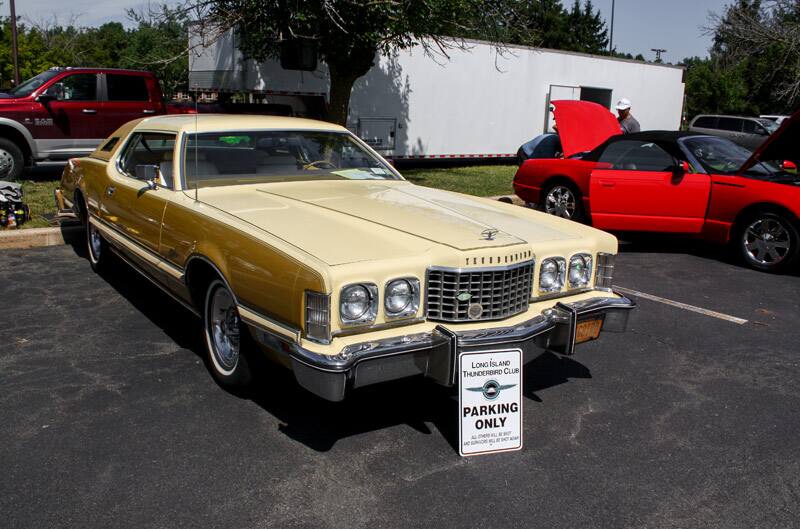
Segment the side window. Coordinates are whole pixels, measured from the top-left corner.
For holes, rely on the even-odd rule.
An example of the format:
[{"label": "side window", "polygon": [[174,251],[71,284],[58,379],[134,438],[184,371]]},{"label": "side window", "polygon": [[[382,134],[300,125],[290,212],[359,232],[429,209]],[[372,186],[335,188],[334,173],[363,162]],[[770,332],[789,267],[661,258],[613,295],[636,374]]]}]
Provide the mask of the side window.
[{"label": "side window", "polygon": [[176,138],[176,134],[142,132],[133,134],[122,156],[120,167],[125,174],[133,178],[137,178],[137,166],[158,166],[164,186],[173,188],[173,156]]},{"label": "side window", "polygon": [[737,118],[725,117],[719,117],[719,124],[718,128],[721,130],[731,131],[736,132],[740,132],[742,129],[742,120]]},{"label": "side window", "polygon": [[69,101],[97,101],[97,78],[95,74],[74,74],[64,78],[48,89],[48,94],[55,92],[54,94],[58,100]]},{"label": "side window", "polygon": [[608,146],[599,158],[598,162],[610,164],[611,169],[618,170],[645,171],[656,171],[660,172],[671,171],[676,163],[673,158],[656,144],[630,140],[615,142]]},{"label": "side window", "polygon": [[109,101],[149,101],[149,94],[145,77],[134,75],[106,74],[106,79]]},{"label": "side window", "polygon": [[696,119],[693,125],[694,127],[707,128],[716,128],[715,118],[708,116],[704,116]]}]

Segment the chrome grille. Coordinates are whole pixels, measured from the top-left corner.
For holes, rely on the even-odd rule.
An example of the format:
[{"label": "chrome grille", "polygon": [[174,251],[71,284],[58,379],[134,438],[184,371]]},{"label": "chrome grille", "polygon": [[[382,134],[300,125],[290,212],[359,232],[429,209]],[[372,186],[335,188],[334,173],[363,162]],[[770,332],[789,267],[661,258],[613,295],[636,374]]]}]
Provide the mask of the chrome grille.
[{"label": "chrome grille", "polygon": [[[434,268],[428,269],[427,282],[427,316],[429,320],[453,322],[466,321],[496,320],[506,318],[523,312],[527,309],[531,295],[534,263],[532,260],[512,266],[469,270]],[[474,312],[470,315],[470,308],[473,304],[481,307],[472,307]]]}]

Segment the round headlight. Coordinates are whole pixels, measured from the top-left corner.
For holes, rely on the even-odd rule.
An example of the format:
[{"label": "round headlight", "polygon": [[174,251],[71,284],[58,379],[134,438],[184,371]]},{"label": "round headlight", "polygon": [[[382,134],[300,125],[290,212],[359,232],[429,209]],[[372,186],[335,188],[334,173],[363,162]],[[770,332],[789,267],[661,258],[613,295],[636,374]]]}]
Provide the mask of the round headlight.
[{"label": "round headlight", "polygon": [[357,320],[361,318],[366,314],[370,307],[371,302],[370,298],[370,294],[367,288],[362,285],[352,285],[343,289],[341,293],[340,304],[341,315],[347,320]]},{"label": "round headlight", "polygon": [[564,261],[560,258],[548,258],[543,261],[540,268],[539,287],[540,291],[550,292],[560,290],[563,285],[564,279],[563,275],[564,271]]},{"label": "round headlight", "polygon": [[388,312],[394,314],[400,313],[407,309],[413,300],[414,294],[413,288],[407,280],[402,279],[393,281],[387,285],[385,296],[385,307]]},{"label": "round headlight", "polygon": [[571,287],[579,287],[588,285],[591,279],[592,271],[592,257],[588,254],[576,254],[570,258],[569,271],[569,282]]}]

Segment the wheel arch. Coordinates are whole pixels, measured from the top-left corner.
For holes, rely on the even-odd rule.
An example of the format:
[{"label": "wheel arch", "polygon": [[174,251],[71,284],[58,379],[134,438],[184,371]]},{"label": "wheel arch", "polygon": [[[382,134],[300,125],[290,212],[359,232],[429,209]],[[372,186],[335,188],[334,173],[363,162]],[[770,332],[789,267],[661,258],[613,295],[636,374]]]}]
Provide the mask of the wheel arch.
[{"label": "wheel arch", "polygon": [[36,152],[34,144],[29,132],[23,126],[16,122],[7,118],[0,118],[0,136],[8,139],[18,145],[22,152],[26,164],[32,163]]},{"label": "wheel arch", "polygon": [[199,311],[203,310],[204,299],[208,286],[214,279],[218,279],[222,280],[238,305],[239,302],[235,292],[220,268],[213,260],[202,254],[197,253],[192,255],[187,259],[184,273],[186,285],[190,295],[193,306]]},{"label": "wheel arch", "polygon": [[78,219],[85,223],[88,221],[88,205],[83,192],[80,187],[76,187],[73,192],[73,210]]},{"label": "wheel arch", "polygon": [[564,174],[555,174],[547,177],[542,183],[541,187],[542,191],[543,191],[552,185],[559,183],[565,183],[570,185],[576,189],[581,196],[585,195],[576,181],[572,178]]},{"label": "wheel arch", "polygon": [[785,206],[771,202],[757,202],[748,205],[738,212],[731,226],[731,230],[729,234],[729,240],[732,240],[732,237],[746,219],[759,212],[768,212],[783,215],[800,231],[800,218],[790,209]]}]

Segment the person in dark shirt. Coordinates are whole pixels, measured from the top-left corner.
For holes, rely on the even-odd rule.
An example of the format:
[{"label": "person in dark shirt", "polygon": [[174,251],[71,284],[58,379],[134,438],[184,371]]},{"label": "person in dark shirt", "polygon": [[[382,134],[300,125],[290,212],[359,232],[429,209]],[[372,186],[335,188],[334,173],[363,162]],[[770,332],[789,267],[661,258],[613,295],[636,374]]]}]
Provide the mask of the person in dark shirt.
[{"label": "person in dark shirt", "polygon": [[640,132],[641,128],[639,123],[632,115],[630,111],[631,107],[631,102],[626,98],[621,98],[617,103],[616,107],[618,114],[618,120],[623,134],[627,134],[631,133]]}]

